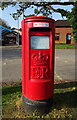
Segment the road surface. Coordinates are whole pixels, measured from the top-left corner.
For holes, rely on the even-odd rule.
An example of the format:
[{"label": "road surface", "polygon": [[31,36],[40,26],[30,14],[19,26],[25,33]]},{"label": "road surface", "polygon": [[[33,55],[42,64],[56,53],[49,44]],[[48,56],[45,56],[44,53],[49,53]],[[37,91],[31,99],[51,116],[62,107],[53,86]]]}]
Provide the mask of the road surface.
[{"label": "road surface", "polygon": [[[6,48],[6,47],[2,49],[2,82],[6,84],[11,83],[17,83],[21,82],[21,57],[22,55],[21,48],[8,48],[10,47]],[[65,81],[63,80],[68,81],[72,81],[76,80],[75,75],[75,50],[73,49],[56,49],[55,52],[55,81]]]}]

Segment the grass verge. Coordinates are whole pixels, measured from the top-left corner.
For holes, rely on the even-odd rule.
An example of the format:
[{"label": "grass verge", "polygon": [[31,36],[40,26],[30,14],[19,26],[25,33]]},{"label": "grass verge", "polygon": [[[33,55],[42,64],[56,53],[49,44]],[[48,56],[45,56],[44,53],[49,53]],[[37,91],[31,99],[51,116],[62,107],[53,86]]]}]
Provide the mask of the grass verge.
[{"label": "grass verge", "polygon": [[77,46],[73,44],[55,44],[55,49],[77,49]]},{"label": "grass verge", "polygon": [[[77,45],[73,44],[55,44],[55,49],[77,49]],[[0,46],[2,48],[16,48],[21,49],[22,47],[22,45],[18,46],[16,45],[12,45],[14,46]]]},{"label": "grass verge", "polygon": [[3,95],[3,100],[1,101],[3,101],[2,105],[3,103],[3,110],[2,108],[3,114],[3,118],[33,118],[31,119],[38,118],[46,118],[50,119],[55,118],[57,119],[58,118],[62,119],[65,118],[69,120],[69,119],[73,118],[77,118],[77,112],[76,114],[77,108],[77,86],[76,82],[71,82],[69,83],[55,84],[54,95],[53,100],[53,104],[51,108],[51,112],[50,110],[49,114],[40,116],[35,113],[34,113],[31,115],[27,114],[29,113],[24,112],[23,108],[22,107],[21,91],[21,85],[9,86],[4,86],[2,91]]}]

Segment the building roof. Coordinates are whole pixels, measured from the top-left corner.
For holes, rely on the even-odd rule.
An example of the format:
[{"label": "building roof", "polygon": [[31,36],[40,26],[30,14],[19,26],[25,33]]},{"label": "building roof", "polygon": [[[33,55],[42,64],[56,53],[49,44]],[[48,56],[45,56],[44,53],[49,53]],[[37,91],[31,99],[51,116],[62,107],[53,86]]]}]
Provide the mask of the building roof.
[{"label": "building roof", "polygon": [[17,32],[13,30],[2,26],[0,24],[0,28],[1,34],[2,34],[8,31],[11,32]]},{"label": "building roof", "polygon": [[11,29],[15,31],[21,35],[21,27],[20,29],[14,28]]},{"label": "building roof", "polygon": [[71,27],[72,26],[70,22],[68,21],[70,20],[57,20],[56,23],[56,25],[54,26],[59,27]]}]

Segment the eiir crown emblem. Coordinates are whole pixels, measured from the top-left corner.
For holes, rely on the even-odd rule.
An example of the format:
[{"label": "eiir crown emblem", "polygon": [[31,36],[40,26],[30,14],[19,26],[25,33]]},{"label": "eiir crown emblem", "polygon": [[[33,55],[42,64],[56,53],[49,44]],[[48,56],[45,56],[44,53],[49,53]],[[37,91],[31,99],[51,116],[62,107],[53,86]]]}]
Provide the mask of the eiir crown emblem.
[{"label": "eiir crown emblem", "polygon": [[44,54],[41,52],[38,53],[33,55],[32,56],[34,66],[35,65],[42,66],[46,65],[49,58],[48,55]]}]

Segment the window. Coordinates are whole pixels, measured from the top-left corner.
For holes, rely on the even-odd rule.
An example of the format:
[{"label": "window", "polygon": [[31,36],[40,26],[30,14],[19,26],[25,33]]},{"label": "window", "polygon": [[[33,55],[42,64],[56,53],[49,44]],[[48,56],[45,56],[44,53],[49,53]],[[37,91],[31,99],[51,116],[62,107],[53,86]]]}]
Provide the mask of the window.
[{"label": "window", "polygon": [[31,36],[31,49],[49,49],[49,36]]},{"label": "window", "polygon": [[59,40],[59,33],[56,33],[55,36],[55,40]]},{"label": "window", "polygon": [[67,44],[71,44],[71,33],[67,33],[66,38],[66,42]]},{"label": "window", "polygon": [[70,40],[71,40],[71,33],[67,33],[67,39]]}]

